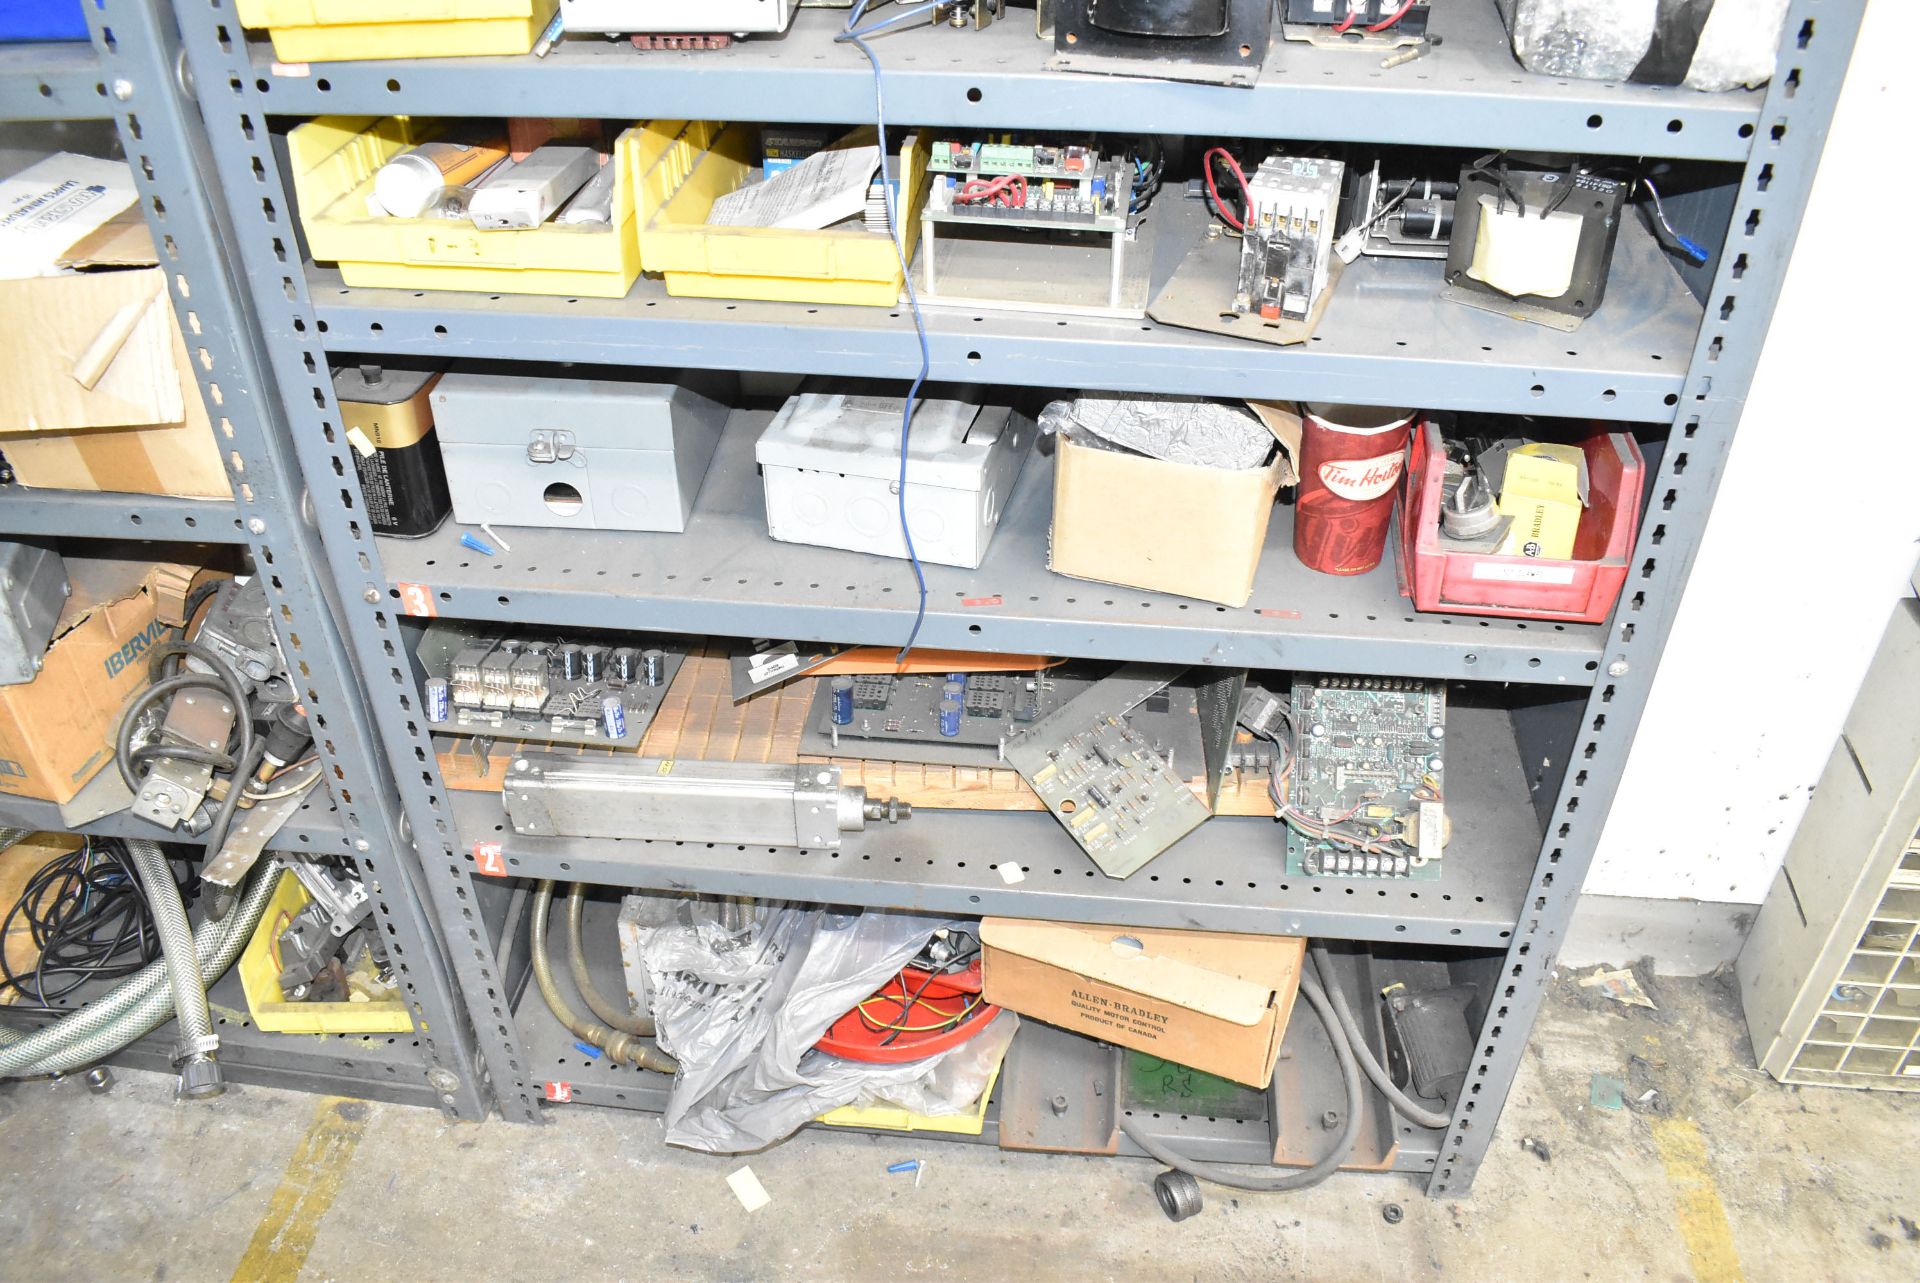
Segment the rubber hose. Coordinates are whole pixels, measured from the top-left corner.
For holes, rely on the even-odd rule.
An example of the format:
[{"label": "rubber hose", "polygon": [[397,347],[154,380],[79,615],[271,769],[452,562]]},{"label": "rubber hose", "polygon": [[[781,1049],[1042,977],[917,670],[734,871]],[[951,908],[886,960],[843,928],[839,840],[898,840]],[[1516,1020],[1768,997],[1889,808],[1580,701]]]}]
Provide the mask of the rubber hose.
[{"label": "rubber hose", "polygon": [[[156,961],[102,998],[53,1024],[0,1048],[0,1078],[62,1073],[90,1065],[140,1038],[163,1022],[172,1008],[165,961]],[[254,873],[235,911],[223,923],[202,923],[193,935],[202,981],[210,985],[232,965],[260,922],[277,880],[270,868]]]},{"label": "rubber hose", "polygon": [[552,973],[547,946],[548,928],[554,884],[553,880],[541,880],[535,893],[530,928],[530,957],[537,985],[545,1002],[556,1019],[581,1042],[599,1047],[614,1061],[632,1063],[637,1067],[668,1073],[677,1072],[677,1064],[664,1054],[646,1046],[630,1035],[582,1019],[564,998]]},{"label": "rubber hose", "polygon": [[[157,680],[133,698],[126,709],[115,737],[115,758],[124,782],[137,793],[143,776],[135,771],[132,744],[133,733],[148,706],[182,691],[193,689],[213,690],[231,699],[231,693],[224,682],[213,675],[189,672]],[[186,760],[197,760],[197,754],[204,750],[184,749]],[[148,745],[157,749],[165,746]],[[232,760],[223,754],[223,760]],[[244,710],[244,703],[237,707]]]},{"label": "rubber hose", "polygon": [[653,1037],[656,1033],[655,1023],[650,1017],[622,1011],[600,993],[590,976],[586,963],[583,936],[585,883],[575,882],[570,885],[566,907],[570,969],[574,982],[587,1006],[598,1019],[610,1027],[636,1036]]},{"label": "rubber hose", "polygon": [[1311,945],[1311,955],[1329,990],[1333,1010],[1362,1070],[1375,1087],[1401,1115],[1420,1126],[1432,1129],[1444,1129],[1450,1126],[1450,1116],[1427,1109],[1414,1101],[1392,1082],[1391,1078],[1373,1055],[1343,992],[1331,980],[1332,965],[1330,956],[1323,945]]},{"label": "rubber hose", "polygon": [[1122,1118],[1119,1129],[1155,1160],[1198,1179],[1229,1188],[1258,1192],[1283,1192],[1309,1188],[1329,1178],[1347,1158],[1358,1136],[1362,1103],[1362,1076],[1321,985],[1310,972],[1302,971],[1299,990],[1320,1016],[1334,1049],[1346,1090],[1346,1109],[1341,1133],[1333,1147],[1311,1167],[1278,1175],[1268,1175],[1186,1158],[1147,1134],[1134,1120]]},{"label": "rubber hose", "polygon": [[196,658],[208,666],[220,680],[236,711],[236,730],[238,737],[232,756],[240,762],[250,756],[255,738],[251,714],[250,688],[247,682],[224,657],[209,648],[192,641],[172,641],[156,647],[152,653],[155,674],[164,673],[167,661],[175,656]]},{"label": "rubber hose", "polygon": [[227,794],[214,814],[213,819],[204,836],[205,849],[211,856],[219,854],[227,839],[241,801],[245,798],[247,784],[259,768],[266,750],[264,742],[255,743],[240,760],[238,768],[230,779]]},{"label": "rubber hose", "polygon": [[125,844],[143,887],[166,966],[174,1008],[179,1023],[178,1044],[185,1051],[180,1060],[199,1066],[192,1077],[204,1079],[210,1075],[211,1094],[218,1091],[219,1073],[212,1065],[212,1053],[217,1044],[204,983],[199,976],[198,960],[182,897],[164,851],[155,843],[141,839],[128,839]]}]

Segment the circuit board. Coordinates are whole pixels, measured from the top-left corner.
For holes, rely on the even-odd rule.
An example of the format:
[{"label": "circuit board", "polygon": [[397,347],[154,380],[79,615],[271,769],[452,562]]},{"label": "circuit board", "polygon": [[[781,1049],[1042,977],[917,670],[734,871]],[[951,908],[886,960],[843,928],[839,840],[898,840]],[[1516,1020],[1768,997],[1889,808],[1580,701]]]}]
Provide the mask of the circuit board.
[{"label": "circuit board", "polygon": [[1134,165],[1125,159],[1104,157],[1094,148],[1079,144],[1058,145],[972,142],[944,139],[933,142],[929,164],[934,179],[924,214],[933,221],[1047,229],[1058,228],[1114,232],[1127,230],[1134,175]]},{"label": "circuit board", "polygon": [[1360,835],[1379,850],[1361,850],[1358,842],[1340,843],[1288,826],[1287,873],[1307,877],[1383,877],[1431,880],[1440,878],[1445,829],[1443,809],[1445,684],[1412,678],[1299,674],[1293,682],[1291,715],[1296,751],[1290,786],[1290,804],[1312,824],[1340,825],[1341,832]]},{"label": "circuit board", "polygon": [[[454,624],[429,624],[415,654],[424,675],[427,719],[436,730],[483,737],[561,744],[638,747],[685,656],[684,648],[654,637],[636,638],[595,634],[527,635],[480,631]],[[443,703],[434,682],[445,682]]]},{"label": "circuit board", "polygon": [[1166,672],[1144,665],[1127,665],[1009,741],[1005,759],[1018,771],[1068,833],[1104,873],[1116,879],[1129,876],[1207,820],[1212,812],[1128,723],[1124,714],[1167,686]]},{"label": "circuit board", "polygon": [[[818,678],[800,748],[804,754],[874,760],[989,767],[1000,763],[1006,742],[1093,686],[1108,665],[1069,664],[1030,672],[856,675],[837,688],[834,678]],[[1178,774],[1199,775],[1203,758],[1196,689],[1184,681],[1150,695],[1126,715],[1126,720]],[[834,723],[835,698],[842,699],[848,722]]]}]

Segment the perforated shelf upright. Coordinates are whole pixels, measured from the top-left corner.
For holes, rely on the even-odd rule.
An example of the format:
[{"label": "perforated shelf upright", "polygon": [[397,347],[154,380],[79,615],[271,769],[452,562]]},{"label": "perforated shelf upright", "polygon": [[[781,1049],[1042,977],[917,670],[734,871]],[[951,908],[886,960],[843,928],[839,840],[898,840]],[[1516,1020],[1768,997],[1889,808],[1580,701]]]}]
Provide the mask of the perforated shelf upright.
[{"label": "perforated shelf upright", "polygon": [[[1434,17],[1446,43],[1404,69],[1280,42],[1251,90],[1045,71],[1045,47],[1011,21],[982,32],[915,31],[880,42],[890,114],[923,126],[1159,133],[1667,158],[1712,175],[1675,215],[1714,254],[1704,267],[1678,272],[1637,218],[1622,230],[1604,307],[1572,336],[1438,302],[1431,265],[1360,260],[1314,341],[1289,352],[1135,322],[948,310],[929,314],[934,379],[1035,387],[1355,401],[1635,424],[1655,461],[1640,539],[1615,616],[1592,627],[1416,613],[1407,608],[1389,569],[1350,580],[1311,575],[1292,560],[1287,517],[1278,514],[1253,601],[1242,611],[1070,580],[1046,572],[1047,464],[1030,465],[981,569],[932,568],[923,644],[1084,657],[1401,675],[1470,683],[1505,701],[1480,723],[1463,716],[1451,813],[1468,842],[1449,850],[1450,881],[1379,889],[1286,880],[1270,823],[1218,818],[1131,880],[1101,879],[1045,814],[923,811],[897,830],[853,835],[836,851],[519,837],[494,793],[450,790],[417,707],[401,621],[407,616],[893,644],[907,635],[914,595],[902,564],[767,540],[750,449],[765,412],[737,411],[685,535],[519,531],[497,556],[460,548],[456,528],[413,542],[370,532],[327,372],[331,353],[910,378],[920,354],[904,310],[678,299],[647,278],[614,300],[355,288],[307,258],[275,137],[318,113],[867,122],[874,84],[859,53],[831,41],[843,15],[803,10],[789,34],[694,55],[571,42],[551,56],[282,66],[221,0],[178,0],[177,8],[237,248],[342,615],[422,869],[502,1112],[534,1120],[548,1079],[577,1078],[576,1101],[657,1110],[663,1080],[580,1063],[536,998],[521,1003],[493,951],[514,877],[1104,922],[1305,933],[1392,948],[1451,948],[1480,965],[1493,993],[1460,1108],[1447,1132],[1405,1136],[1397,1162],[1439,1196],[1466,1192],[1490,1141],[1608,809],[1708,515],[1863,11],[1863,0],[1793,0],[1770,86],[1719,94],[1536,77],[1514,63],[1491,0],[1456,0]],[[1021,850],[1027,880],[1011,886],[966,853],[995,845]],[[1213,1154],[1244,1154],[1196,1119],[1168,1137]],[[1169,193],[1171,222],[1194,231],[1200,214]],[[1177,261],[1180,237],[1165,236],[1155,282]]]},{"label": "perforated shelf upright", "polygon": [[[287,446],[288,433],[271,376],[260,357],[261,329],[253,301],[237,275],[225,200],[217,193],[207,136],[186,83],[177,22],[164,0],[87,0],[90,43],[0,45],[0,122],[109,121],[129,164],[198,382],[186,395],[205,397],[226,461],[234,498],[225,502],[0,486],[0,537],[59,540],[71,552],[110,547],[112,556],[181,560],[207,544],[243,546],[266,584],[278,637],[315,730],[325,781],[274,839],[275,849],[343,857],[360,869],[416,1027],[413,1035],[383,1040],[265,1034],[235,1013],[221,1022],[222,1064],[229,1080],[410,1102],[477,1119],[491,1107],[463,994],[459,994],[399,816],[386,803],[396,787],[371,726],[364,691],[348,665],[317,532],[302,514],[306,483]],[[0,795],[0,824],[53,831],[66,827],[54,805]],[[81,827],[87,833],[192,843],[193,838],[117,813]],[[117,1062],[164,1068],[170,1061],[168,1026],[117,1056]],[[223,1007],[245,1009],[231,976],[213,995]],[[55,150],[65,135],[41,132],[24,145]]]}]

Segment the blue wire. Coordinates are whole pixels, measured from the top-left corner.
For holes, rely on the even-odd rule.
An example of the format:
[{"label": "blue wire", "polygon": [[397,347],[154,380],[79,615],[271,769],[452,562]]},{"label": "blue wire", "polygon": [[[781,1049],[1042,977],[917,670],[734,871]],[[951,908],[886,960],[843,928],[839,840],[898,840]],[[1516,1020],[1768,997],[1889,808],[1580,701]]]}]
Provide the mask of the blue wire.
[{"label": "blue wire", "polygon": [[938,9],[943,0],[932,0],[864,29],[858,26],[872,0],[857,0],[843,31],[834,41],[855,45],[869,61],[874,75],[877,135],[881,156],[881,187],[889,228],[899,261],[920,348],[921,364],[906,399],[902,419],[898,487],[898,513],[901,532],[917,584],[918,600],[914,623],[906,641],[897,653],[896,662],[903,662],[913,647],[925,618],[928,594],[926,577],[911,536],[906,504],[910,428],[922,388],[932,372],[928,337],[904,245],[893,184],[887,179],[887,161],[890,155],[885,118],[883,77],[880,62],[865,39],[907,21]]}]

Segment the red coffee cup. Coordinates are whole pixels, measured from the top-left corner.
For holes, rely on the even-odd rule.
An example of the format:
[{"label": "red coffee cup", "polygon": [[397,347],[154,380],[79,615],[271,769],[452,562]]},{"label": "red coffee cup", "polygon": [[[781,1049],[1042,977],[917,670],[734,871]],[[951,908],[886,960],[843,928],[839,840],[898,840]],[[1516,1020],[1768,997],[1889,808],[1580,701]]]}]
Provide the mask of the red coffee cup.
[{"label": "red coffee cup", "polygon": [[1296,554],[1305,565],[1321,573],[1356,576],[1374,570],[1382,559],[1394,504],[1394,494],[1404,470],[1407,448],[1417,411],[1361,405],[1303,405],[1302,457],[1296,503],[1294,541]]}]

